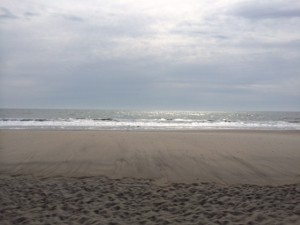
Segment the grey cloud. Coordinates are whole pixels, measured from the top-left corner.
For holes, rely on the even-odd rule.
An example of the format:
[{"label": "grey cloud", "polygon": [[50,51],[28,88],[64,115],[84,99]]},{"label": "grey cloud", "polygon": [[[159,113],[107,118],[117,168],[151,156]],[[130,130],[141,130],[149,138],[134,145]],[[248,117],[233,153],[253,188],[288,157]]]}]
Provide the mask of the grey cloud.
[{"label": "grey cloud", "polygon": [[[59,67],[39,68],[35,67],[33,71],[28,71],[28,75],[19,74],[20,83],[25,78],[36,82],[36,88],[27,89],[16,87],[8,91],[9,86],[4,87],[6,93],[12,93],[20,104],[30,104],[29,99],[42,105],[46,103],[52,106],[66,106],[66,105],[86,107],[92,106],[119,107],[133,107],[138,105],[142,107],[184,107],[188,108],[199,107],[210,109],[229,109],[233,107],[247,107],[247,104],[258,104],[258,99],[262,104],[256,106],[262,108],[272,99],[286,103],[285,99],[296,103],[297,94],[291,99],[286,97],[285,92],[291,92],[287,88],[279,92],[282,82],[289,78],[293,81],[290,70],[287,69],[294,64],[275,65],[271,62],[267,63],[256,62],[251,65],[225,65],[221,62],[210,66],[197,64],[174,65],[170,63],[162,63],[158,61],[149,64],[150,59],[129,60],[121,59],[113,61],[101,61],[70,66],[66,68]],[[279,87],[279,89],[272,89],[271,93],[264,87],[273,87]]]},{"label": "grey cloud", "polygon": [[210,35],[213,37],[217,39],[222,39],[220,40],[229,39],[229,37],[224,35],[220,35],[216,34],[218,35]]},{"label": "grey cloud", "polygon": [[32,12],[28,11],[24,13],[24,16],[27,17],[35,17],[40,15],[37,13]]},{"label": "grey cloud", "polygon": [[243,17],[243,18],[256,20],[257,19],[276,19],[289,18],[300,17],[300,5],[296,3],[298,2],[297,1],[290,1],[260,1],[262,2],[250,1],[246,2],[237,4],[232,8],[229,11],[230,14],[236,16]]},{"label": "grey cloud", "polygon": [[15,15],[8,9],[4,7],[1,7],[1,10],[0,19],[16,19],[19,18]]},{"label": "grey cloud", "polygon": [[85,20],[81,17],[72,15],[67,15],[63,17],[69,20],[80,22],[81,22]]},{"label": "grey cloud", "polygon": [[110,22],[110,20],[104,21],[99,21],[99,25],[95,25],[94,28],[101,30],[101,32],[111,35],[116,36],[122,37],[123,36],[131,36],[133,37],[150,35],[151,31],[149,28],[153,21],[145,16],[131,15],[120,15],[118,16],[113,16]]},{"label": "grey cloud", "polygon": [[144,36],[148,35],[152,31],[149,28],[153,21],[145,15],[120,13],[122,14],[104,13],[101,16],[97,15],[85,15],[85,16],[70,14],[56,13],[58,14],[50,14],[50,18],[53,18],[53,23],[57,23],[59,27],[67,27],[66,31],[71,29],[67,26],[69,22],[79,23],[80,21],[80,26],[76,27],[72,27],[72,31],[82,33],[83,36],[89,36],[91,40],[95,35],[99,41],[100,36],[103,42],[103,38],[107,39],[113,42],[112,38],[132,37]]},{"label": "grey cloud", "polygon": [[300,52],[299,54],[300,46],[300,40],[298,39],[294,40],[280,41],[272,41],[254,40],[250,40],[252,41],[247,40],[240,44],[240,47],[247,48],[253,48],[271,50],[269,49],[279,50],[283,50],[284,52],[282,53],[286,54],[293,53],[297,53],[298,57],[300,57]]},{"label": "grey cloud", "polygon": [[217,31],[214,27],[210,27],[205,24],[197,23],[189,23],[186,22],[178,24],[175,27],[170,30],[170,32],[171,34],[188,36],[195,37],[211,38],[212,39],[225,40],[230,38],[229,36],[223,33],[221,32],[223,31]]}]

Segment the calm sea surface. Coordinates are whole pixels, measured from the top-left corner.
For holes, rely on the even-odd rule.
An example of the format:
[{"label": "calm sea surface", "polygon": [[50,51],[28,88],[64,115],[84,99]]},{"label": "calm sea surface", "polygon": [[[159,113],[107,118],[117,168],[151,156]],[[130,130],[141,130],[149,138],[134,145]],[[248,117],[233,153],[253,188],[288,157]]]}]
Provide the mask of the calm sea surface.
[{"label": "calm sea surface", "polygon": [[191,130],[214,129],[241,129],[264,130],[300,130],[300,112],[219,112],[197,111],[141,111],[119,110],[88,110],[44,109],[0,109],[0,129],[45,129],[88,130]]}]

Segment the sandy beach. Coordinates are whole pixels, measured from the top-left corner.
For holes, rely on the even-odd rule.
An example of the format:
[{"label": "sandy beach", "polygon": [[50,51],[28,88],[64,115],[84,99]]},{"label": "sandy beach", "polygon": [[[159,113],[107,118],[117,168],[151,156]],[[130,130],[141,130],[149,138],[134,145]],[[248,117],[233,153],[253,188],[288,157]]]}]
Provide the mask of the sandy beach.
[{"label": "sandy beach", "polygon": [[1,224],[163,224],[298,224],[300,220],[300,132],[296,131],[140,131],[28,131],[1,130],[0,135],[0,183],[1,211],[0,218]]}]

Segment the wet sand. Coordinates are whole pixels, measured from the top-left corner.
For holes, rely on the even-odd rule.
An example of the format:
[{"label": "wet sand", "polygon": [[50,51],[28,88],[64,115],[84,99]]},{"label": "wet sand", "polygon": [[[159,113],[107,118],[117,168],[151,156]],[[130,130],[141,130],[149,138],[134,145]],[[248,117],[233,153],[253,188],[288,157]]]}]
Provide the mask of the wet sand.
[{"label": "wet sand", "polygon": [[0,133],[0,199],[0,224],[111,224],[298,224],[300,220],[300,132],[294,131],[175,131],[169,132],[155,131],[151,132],[91,131],[2,131]]}]

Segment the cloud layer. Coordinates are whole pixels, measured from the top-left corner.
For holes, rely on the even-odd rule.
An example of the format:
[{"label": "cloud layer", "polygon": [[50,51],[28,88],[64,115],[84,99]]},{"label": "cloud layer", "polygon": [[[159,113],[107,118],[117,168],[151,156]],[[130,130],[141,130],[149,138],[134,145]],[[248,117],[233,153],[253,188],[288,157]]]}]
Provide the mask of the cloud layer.
[{"label": "cloud layer", "polygon": [[300,110],[300,4],[296,1],[207,1],[186,0],[138,1],[129,0],[121,1],[88,0],[84,1],[27,1],[3,0],[0,4],[0,45],[1,49],[0,62],[0,107],[124,108],[191,109],[217,110]]}]

